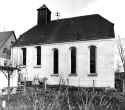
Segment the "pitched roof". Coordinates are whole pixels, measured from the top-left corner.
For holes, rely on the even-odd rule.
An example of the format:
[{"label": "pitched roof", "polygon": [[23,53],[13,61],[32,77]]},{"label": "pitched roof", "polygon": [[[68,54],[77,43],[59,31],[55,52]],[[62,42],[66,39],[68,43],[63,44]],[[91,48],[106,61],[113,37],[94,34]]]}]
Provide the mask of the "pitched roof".
[{"label": "pitched roof", "polygon": [[3,31],[5,32],[0,32],[0,49],[2,45],[9,39],[12,34],[14,34],[14,32],[12,31]]},{"label": "pitched roof", "polygon": [[32,45],[44,43],[50,43],[67,42],[73,41],[86,40],[103,39],[114,38],[114,24],[110,22],[101,16],[97,14],[92,15],[82,16],[71,18],[56,20],[54,20],[47,24],[37,25],[32,28],[26,32],[21,35],[15,44],[15,46],[30,45]]},{"label": "pitched roof", "polygon": [[38,9],[36,10],[39,10],[44,8],[48,9],[48,7],[44,4]]}]

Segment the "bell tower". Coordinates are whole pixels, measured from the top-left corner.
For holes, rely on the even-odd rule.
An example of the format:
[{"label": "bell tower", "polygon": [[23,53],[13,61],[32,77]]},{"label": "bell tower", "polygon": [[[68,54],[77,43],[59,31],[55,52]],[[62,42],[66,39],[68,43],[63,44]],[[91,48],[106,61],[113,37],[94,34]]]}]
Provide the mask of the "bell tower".
[{"label": "bell tower", "polygon": [[37,23],[38,25],[45,24],[46,24],[50,23],[51,19],[51,12],[47,7],[45,4],[43,6],[38,9],[37,8],[38,13],[38,17],[37,20],[38,18]]}]

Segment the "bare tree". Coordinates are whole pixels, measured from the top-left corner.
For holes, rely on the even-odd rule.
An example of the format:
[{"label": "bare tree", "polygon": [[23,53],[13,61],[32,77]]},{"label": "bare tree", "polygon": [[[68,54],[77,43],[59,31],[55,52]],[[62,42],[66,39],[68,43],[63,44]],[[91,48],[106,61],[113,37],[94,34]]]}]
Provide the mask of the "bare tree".
[{"label": "bare tree", "polygon": [[12,67],[12,65],[10,63],[9,65],[1,66],[0,67],[0,71],[2,71],[2,72],[6,78],[8,83],[7,89],[8,91],[8,110],[9,110],[9,106],[10,94],[10,82],[11,76],[12,76],[14,71],[16,70],[20,70],[16,67]]},{"label": "bare tree", "polygon": [[[118,37],[118,45],[117,45],[120,58],[120,59],[122,63],[123,70],[125,73],[125,48],[124,48],[121,40],[119,36]],[[123,78],[123,92],[125,92],[125,80]]]}]

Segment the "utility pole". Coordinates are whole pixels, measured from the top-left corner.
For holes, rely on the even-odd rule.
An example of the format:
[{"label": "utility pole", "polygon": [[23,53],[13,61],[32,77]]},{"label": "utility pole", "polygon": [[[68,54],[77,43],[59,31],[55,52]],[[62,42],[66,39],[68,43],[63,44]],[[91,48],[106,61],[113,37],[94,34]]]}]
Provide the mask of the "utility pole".
[{"label": "utility pole", "polygon": [[8,72],[8,110],[9,110],[9,106],[10,94],[10,74],[12,74],[12,71],[8,71],[7,74]]},{"label": "utility pole", "polygon": [[95,92],[95,80],[93,80],[93,92]]}]

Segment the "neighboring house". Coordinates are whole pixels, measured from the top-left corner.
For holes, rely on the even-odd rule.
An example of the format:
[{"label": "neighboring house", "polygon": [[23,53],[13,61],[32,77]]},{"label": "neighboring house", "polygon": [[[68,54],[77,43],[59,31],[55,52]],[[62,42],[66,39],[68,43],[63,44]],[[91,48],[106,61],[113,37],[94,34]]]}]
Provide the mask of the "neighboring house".
[{"label": "neighboring house", "polygon": [[26,32],[22,34],[15,44],[12,50],[13,52],[13,64],[19,66],[24,79],[31,81],[36,77],[40,79],[47,78],[47,84],[52,85],[56,85],[61,83],[61,79],[68,85],[84,87],[109,87],[113,88],[115,83],[114,76],[114,41],[115,37],[114,32],[114,24],[97,14],[70,18],[54,20],[51,20],[51,11],[44,5],[38,9],[38,24]]},{"label": "neighboring house", "polygon": [[[16,40],[15,33],[12,31],[3,31],[5,32],[0,32],[0,66],[8,66],[12,65],[11,58],[11,48],[13,44],[14,44]],[[7,87],[7,82],[8,84],[7,79],[4,74],[2,70],[0,70],[0,89],[4,88],[2,87]],[[14,83],[13,78],[12,76],[11,80],[11,84],[13,84]]]}]

